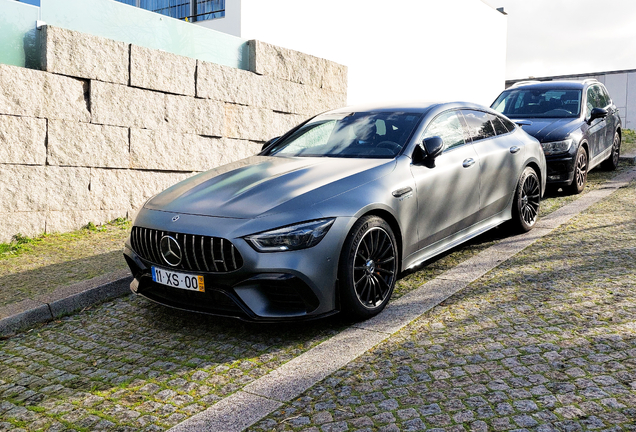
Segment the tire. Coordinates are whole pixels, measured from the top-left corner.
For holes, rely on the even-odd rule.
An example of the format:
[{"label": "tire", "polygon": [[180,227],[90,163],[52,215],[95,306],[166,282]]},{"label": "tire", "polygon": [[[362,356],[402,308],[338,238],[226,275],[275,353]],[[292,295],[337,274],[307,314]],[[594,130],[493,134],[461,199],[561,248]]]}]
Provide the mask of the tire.
[{"label": "tire", "polygon": [[339,264],[339,279],[340,297],[343,310],[346,314],[355,319],[367,319],[381,312],[389,301],[394,288],[398,273],[398,262],[397,243],[394,235],[389,225],[382,218],[375,216],[366,216],[357,221],[347,236],[342,249]]},{"label": "tire", "polygon": [[602,166],[603,169],[611,171],[616,170],[618,166],[620,154],[621,139],[619,133],[615,132],[612,148],[611,154],[607,160],[603,161]]},{"label": "tire", "polygon": [[588,168],[588,156],[586,150],[580,145],[575,158],[575,168],[574,177],[571,183],[568,188],[570,193],[575,194],[580,194],[584,190],[587,178]]},{"label": "tire", "polygon": [[515,231],[522,232],[530,231],[536,223],[538,216],[541,195],[539,179],[534,169],[530,167],[526,167],[523,172],[518,182],[515,192],[512,210],[512,226]]}]

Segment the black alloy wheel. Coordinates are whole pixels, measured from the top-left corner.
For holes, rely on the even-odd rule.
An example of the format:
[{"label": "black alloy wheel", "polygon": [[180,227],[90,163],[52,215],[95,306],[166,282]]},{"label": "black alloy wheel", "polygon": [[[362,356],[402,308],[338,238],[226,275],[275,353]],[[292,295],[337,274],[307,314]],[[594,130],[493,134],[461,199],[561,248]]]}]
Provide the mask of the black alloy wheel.
[{"label": "black alloy wheel", "polygon": [[617,169],[619,163],[621,139],[617,131],[614,136],[611,153],[608,159],[603,162],[602,166],[604,169],[612,171]]},{"label": "black alloy wheel", "polygon": [[376,216],[367,216],[362,218],[356,223],[347,237],[341,254],[339,270],[339,277],[341,301],[346,312],[355,318],[365,319],[377,314],[385,307],[391,296],[396,282],[398,271],[398,257],[395,237],[389,225],[382,219]]},{"label": "black alloy wheel", "polygon": [[513,205],[513,223],[519,231],[524,232],[530,231],[536,223],[540,206],[541,190],[539,179],[534,169],[530,167],[526,167],[523,172],[517,185]]},{"label": "black alloy wheel", "polygon": [[576,194],[580,194],[584,190],[587,178],[588,168],[588,158],[586,150],[580,145],[576,155],[575,164],[575,168],[574,177],[572,182],[569,188],[571,193]]}]

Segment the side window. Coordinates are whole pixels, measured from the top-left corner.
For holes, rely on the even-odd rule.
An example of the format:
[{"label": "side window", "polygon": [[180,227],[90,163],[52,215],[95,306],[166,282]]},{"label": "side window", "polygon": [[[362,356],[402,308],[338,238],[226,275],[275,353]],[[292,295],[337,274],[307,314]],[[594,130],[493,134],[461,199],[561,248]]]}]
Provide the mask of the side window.
[{"label": "side window", "polygon": [[509,131],[498,116],[490,115],[490,119],[492,124],[493,124],[496,134],[499,135],[507,134]]},{"label": "side window", "polygon": [[515,124],[513,122],[506,118],[498,117],[498,118],[506,128],[508,131],[509,132],[513,132],[516,128]]},{"label": "side window", "polygon": [[473,141],[475,141],[492,137],[496,135],[495,130],[490,120],[490,115],[484,112],[469,110],[464,110],[462,111]]},{"label": "side window", "polygon": [[587,112],[587,116],[591,112],[593,108],[603,108],[601,98],[600,87],[596,85],[592,85],[587,90],[587,100],[586,104]]},{"label": "side window", "polygon": [[611,104],[611,99],[605,87],[603,86],[599,86],[600,90],[602,104],[601,107],[604,108]]},{"label": "side window", "polygon": [[424,137],[425,138],[436,136],[441,137],[445,145],[445,150],[460,146],[465,144],[464,135],[464,128],[460,119],[457,111],[448,111],[439,115],[430,123],[425,132]]}]

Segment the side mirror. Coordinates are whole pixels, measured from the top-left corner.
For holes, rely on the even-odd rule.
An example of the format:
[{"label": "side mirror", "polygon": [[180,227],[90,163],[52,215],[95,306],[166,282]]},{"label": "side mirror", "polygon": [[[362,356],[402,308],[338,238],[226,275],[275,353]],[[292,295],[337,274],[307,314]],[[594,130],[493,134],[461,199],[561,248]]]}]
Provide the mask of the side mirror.
[{"label": "side mirror", "polygon": [[435,136],[427,138],[423,141],[423,146],[426,151],[426,159],[433,160],[439,156],[442,152],[444,145],[442,138],[438,136]]},{"label": "side mirror", "polygon": [[273,144],[280,139],[280,136],[279,136],[271,139],[262,145],[261,151],[265,150],[268,147],[272,144]]},{"label": "side mirror", "polygon": [[515,120],[515,123],[520,126],[528,126],[532,125],[532,122],[527,120]]},{"label": "side mirror", "polygon": [[592,121],[598,118],[604,118],[608,115],[608,111],[602,108],[593,108],[590,115],[590,119],[588,120],[588,124],[591,124]]}]

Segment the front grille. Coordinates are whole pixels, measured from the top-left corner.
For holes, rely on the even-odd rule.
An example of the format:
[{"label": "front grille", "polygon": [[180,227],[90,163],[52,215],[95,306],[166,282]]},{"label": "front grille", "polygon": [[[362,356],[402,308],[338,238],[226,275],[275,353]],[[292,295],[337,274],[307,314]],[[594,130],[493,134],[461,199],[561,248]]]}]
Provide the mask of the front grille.
[{"label": "front grille", "polygon": [[230,241],[222,238],[198,235],[178,233],[133,226],[131,233],[131,244],[134,251],[143,259],[162,266],[167,265],[162,256],[160,245],[161,239],[165,236],[169,236],[175,239],[179,245],[181,252],[181,263],[171,268],[193,271],[203,271],[213,273],[224,273],[233,271],[242,267],[243,261],[240,253]]}]

